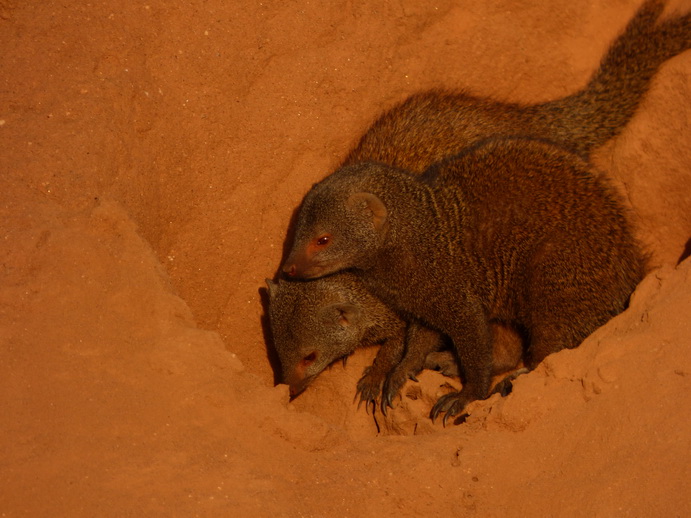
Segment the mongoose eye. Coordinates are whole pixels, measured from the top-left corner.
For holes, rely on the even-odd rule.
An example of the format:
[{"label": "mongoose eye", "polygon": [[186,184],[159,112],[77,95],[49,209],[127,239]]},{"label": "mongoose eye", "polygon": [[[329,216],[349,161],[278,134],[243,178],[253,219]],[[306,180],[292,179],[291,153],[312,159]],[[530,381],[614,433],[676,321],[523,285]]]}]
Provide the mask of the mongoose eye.
[{"label": "mongoose eye", "polygon": [[303,358],[302,362],[304,366],[308,366],[314,362],[316,360],[317,356],[316,352],[312,352]]},{"label": "mongoose eye", "polygon": [[307,246],[305,251],[308,258],[317,253],[323,250],[331,244],[332,235],[327,233],[328,234],[323,234],[317,237],[312,239]]},{"label": "mongoose eye", "polygon": [[326,234],[321,236],[316,239],[316,245],[323,247],[329,244],[331,235]]}]

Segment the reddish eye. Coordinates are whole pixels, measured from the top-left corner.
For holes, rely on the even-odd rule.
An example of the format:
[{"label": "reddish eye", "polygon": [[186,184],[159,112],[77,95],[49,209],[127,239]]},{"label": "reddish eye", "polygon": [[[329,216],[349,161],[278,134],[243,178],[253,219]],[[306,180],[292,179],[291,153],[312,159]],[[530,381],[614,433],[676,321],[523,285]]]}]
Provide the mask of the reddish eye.
[{"label": "reddish eye", "polygon": [[306,252],[308,257],[325,249],[330,246],[332,236],[329,234],[322,234],[311,241],[307,247]]}]

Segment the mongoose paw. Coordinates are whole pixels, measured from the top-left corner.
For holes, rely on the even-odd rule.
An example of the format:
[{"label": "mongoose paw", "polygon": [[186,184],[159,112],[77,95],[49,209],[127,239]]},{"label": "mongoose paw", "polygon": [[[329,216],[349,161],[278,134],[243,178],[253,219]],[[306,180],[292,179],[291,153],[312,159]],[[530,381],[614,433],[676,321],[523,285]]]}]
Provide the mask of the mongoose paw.
[{"label": "mongoose paw", "polygon": [[466,405],[470,402],[466,395],[461,392],[452,392],[439,398],[433,407],[430,413],[430,417],[434,423],[434,421],[441,413],[445,413],[442,423],[445,426],[448,419],[460,413]]},{"label": "mongoose paw", "polygon": [[381,388],[384,381],[384,376],[378,373],[370,366],[365,369],[361,378],[358,382],[356,392],[355,399],[359,396],[358,409],[363,402],[367,404],[376,402],[381,393]]},{"label": "mongoose paw", "polygon": [[503,397],[505,397],[511,393],[513,388],[513,378],[507,377],[498,382],[494,388],[491,393],[492,394],[498,393]]},{"label": "mongoose paw", "polygon": [[513,381],[520,375],[529,372],[529,369],[525,368],[521,368],[513,372],[508,375],[497,384],[492,391],[491,394],[498,393],[503,397],[504,397],[511,393],[513,388]]},{"label": "mongoose paw", "polygon": [[382,390],[381,405],[382,412],[385,416],[388,408],[394,408],[393,403],[394,398],[398,395],[401,389],[409,378],[410,379],[416,382],[418,381],[415,375],[415,372],[398,369],[394,369],[387,377]]}]

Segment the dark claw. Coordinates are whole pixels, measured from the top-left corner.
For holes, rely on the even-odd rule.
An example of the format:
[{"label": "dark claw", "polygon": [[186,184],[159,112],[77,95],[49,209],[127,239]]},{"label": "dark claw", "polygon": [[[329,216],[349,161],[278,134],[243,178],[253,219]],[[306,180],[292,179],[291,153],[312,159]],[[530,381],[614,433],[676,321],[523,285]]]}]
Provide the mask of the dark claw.
[{"label": "dark claw", "polygon": [[[375,402],[375,398],[374,398],[370,395],[366,393],[368,391],[359,391],[360,397],[357,408],[359,410],[363,402],[364,403],[368,406],[370,402],[374,403]],[[357,398],[357,392],[355,397]]]},{"label": "dark claw", "polygon": [[[361,406],[361,405],[365,399],[363,395],[361,394],[360,393],[360,398],[358,402],[357,408],[358,412]],[[358,393],[357,391],[354,399],[357,399]]]},{"label": "dark claw", "polygon": [[465,398],[461,392],[453,392],[440,397],[430,412],[430,419],[434,422],[440,413],[445,413],[442,423],[445,426],[448,419],[458,414],[465,407]]},{"label": "dark claw", "polygon": [[453,406],[453,407],[446,411],[442,420],[443,427],[445,427],[446,423],[449,418],[450,417],[455,416],[458,412],[458,408],[457,410],[456,405]]},{"label": "dark claw", "polygon": [[388,408],[392,408],[393,409],[394,407],[392,403],[392,398],[391,394],[384,394],[382,395],[381,406],[381,410],[383,415],[386,416],[387,414]]},{"label": "dark claw", "polygon": [[508,375],[496,385],[491,394],[498,393],[503,397],[504,397],[511,393],[513,388],[513,382],[516,378],[522,374],[529,372],[528,368],[522,368],[513,372]]},{"label": "dark claw", "polygon": [[[373,414],[374,412],[374,405],[376,405],[376,402],[374,400],[367,398],[364,394],[360,394],[360,398],[358,402],[357,409],[357,411],[359,411],[363,403],[365,403],[365,410],[368,415],[369,415],[369,406],[371,402],[373,405]],[[357,397],[357,392],[356,394],[356,399]]]},{"label": "dark claw", "polygon": [[418,382],[414,372],[405,372],[404,370],[394,369],[387,377],[383,385],[382,394],[382,406],[386,404],[391,408],[394,408],[393,401],[400,392],[408,379]]},{"label": "dark claw", "polygon": [[342,364],[344,368],[345,368],[347,364],[348,356],[344,356],[341,361],[342,361]]},{"label": "dark claw", "polygon": [[373,413],[378,398],[381,393],[382,381],[378,381],[375,377],[371,375],[371,367],[367,367],[364,371],[362,376],[357,385],[356,392],[354,400],[358,398],[359,394],[359,400],[357,408],[359,410],[363,402],[366,403],[366,409],[369,414],[368,407],[371,402],[373,406]]}]

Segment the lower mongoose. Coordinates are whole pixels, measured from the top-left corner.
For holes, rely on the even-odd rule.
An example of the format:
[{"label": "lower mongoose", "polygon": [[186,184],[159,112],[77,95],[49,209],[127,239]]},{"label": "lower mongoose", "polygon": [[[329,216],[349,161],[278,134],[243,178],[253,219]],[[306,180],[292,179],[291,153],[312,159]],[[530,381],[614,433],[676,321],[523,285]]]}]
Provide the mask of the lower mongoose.
[{"label": "lower mongoose", "polygon": [[[382,344],[376,358],[361,380],[358,389],[364,399],[371,400],[379,395],[369,393],[376,387],[381,387],[387,374],[401,361],[404,350],[405,323],[397,314],[367,291],[354,274],[345,272],[307,283],[267,280],[269,295],[269,319],[273,341],[281,366],[281,381],[289,385],[291,398],[297,396],[330,364],[353,353],[356,348]],[[437,334],[429,352],[441,349],[441,337]]]},{"label": "lower mongoose", "polygon": [[524,330],[528,344],[524,362],[531,369],[549,354],[564,348],[574,348],[591,332],[624,309],[629,297],[645,272],[645,261],[631,230],[618,195],[588,163],[572,153],[542,140],[493,138],[430,167],[420,176],[380,163],[359,163],[341,168],[317,184],[306,195],[297,216],[294,241],[282,271],[296,279],[314,279],[347,269],[355,273],[370,292],[409,321],[415,321],[450,337],[464,372],[463,390],[441,397],[431,410],[432,419],[445,412],[444,420],[459,413],[468,402],[488,396],[492,366],[491,321],[500,321]]},{"label": "lower mongoose", "polygon": [[[448,340],[435,331],[423,327],[412,337],[406,351],[405,340],[407,324],[396,313],[367,290],[353,273],[343,272],[309,282],[295,282],[266,280],[270,299],[269,318],[275,349],[281,365],[281,382],[289,385],[290,397],[296,397],[327,367],[336,361],[345,358],[361,347],[380,345],[374,364],[365,371],[357,386],[360,402],[375,402],[383,391],[381,403],[383,413],[406,380],[416,375],[424,368],[432,368],[450,376],[458,376],[459,372],[455,357],[446,350]],[[522,344],[502,335],[506,330],[496,323],[493,374],[503,374],[515,368],[522,357]]]},{"label": "lower mongoose", "polygon": [[[649,0],[644,3],[623,32],[613,43],[585,88],[563,99],[534,105],[509,104],[461,93],[433,91],[416,94],[383,114],[368,130],[345,160],[345,165],[366,161],[375,161],[420,172],[439,159],[457,152],[476,141],[497,134],[531,135],[557,141],[580,155],[585,155],[619,133],[634,113],[654,74],[663,62],[691,46],[691,16],[686,15],[657,23],[665,3],[655,0]],[[302,348],[298,323],[301,313],[318,315],[328,303],[319,299],[326,294],[322,289],[306,298],[294,313],[270,317],[271,325],[286,328],[297,326],[288,341],[274,339],[276,349]],[[329,341],[322,341],[319,350],[324,358],[335,357]],[[286,290],[277,290],[270,298],[269,306],[282,304],[280,300]],[[354,281],[350,278],[344,287],[337,288],[335,278],[329,286],[340,293],[351,288]],[[321,363],[314,363],[309,370],[313,375],[318,374]],[[302,286],[300,290],[308,291],[310,287]],[[361,306],[359,311],[368,311],[367,307]],[[360,297],[352,297],[358,305]],[[340,355],[343,349],[334,346]],[[364,328],[359,334],[365,336]],[[282,369],[290,370],[290,365]]]}]

